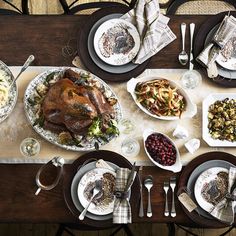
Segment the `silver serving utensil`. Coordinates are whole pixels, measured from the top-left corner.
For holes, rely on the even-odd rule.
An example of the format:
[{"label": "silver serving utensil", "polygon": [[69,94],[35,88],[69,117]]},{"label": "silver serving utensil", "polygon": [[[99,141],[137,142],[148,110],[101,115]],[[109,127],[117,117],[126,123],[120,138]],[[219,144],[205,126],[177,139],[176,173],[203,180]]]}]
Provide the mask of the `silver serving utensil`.
[{"label": "silver serving utensil", "polygon": [[140,200],[139,213],[139,217],[143,217],[144,216],[143,203],[143,193],[142,188],[143,190],[142,181],[142,171],[143,167],[141,165],[139,169],[139,173],[138,177],[139,175],[140,187]]},{"label": "silver serving utensil", "polygon": [[151,201],[150,196],[150,191],[153,186],[153,177],[150,175],[146,177],[144,181],[144,186],[147,188],[148,192],[148,206],[147,213],[147,217],[152,217]]},{"label": "silver serving utensil", "polygon": [[178,58],[181,65],[186,65],[188,61],[188,55],[186,51],[185,50],[185,39],[186,27],[186,23],[182,23],[181,26],[182,43],[182,50],[179,55]]},{"label": "silver serving utensil", "polygon": [[171,177],[170,180],[170,186],[172,190],[172,202],[171,213],[171,217],[176,217],[175,202],[174,198],[175,196],[174,192],[176,185],[176,177]]},{"label": "silver serving utensil", "polygon": [[164,214],[165,216],[169,216],[168,200],[167,195],[168,197],[169,183],[169,182],[165,181],[164,184],[163,188],[165,192],[165,209]]},{"label": "silver serving utensil", "polygon": [[30,55],[25,62],[17,76],[14,78],[10,86],[11,87],[16,81],[19,77],[29,66],[34,60],[35,59],[34,55]]},{"label": "silver serving utensil", "polygon": [[90,200],[85,208],[81,213],[79,216],[79,220],[84,220],[84,218],[90,205],[95,198],[97,197],[100,192],[102,188],[101,181],[99,181],[99,180],[95,182],[95,186],[93,190],[93,194]]}]

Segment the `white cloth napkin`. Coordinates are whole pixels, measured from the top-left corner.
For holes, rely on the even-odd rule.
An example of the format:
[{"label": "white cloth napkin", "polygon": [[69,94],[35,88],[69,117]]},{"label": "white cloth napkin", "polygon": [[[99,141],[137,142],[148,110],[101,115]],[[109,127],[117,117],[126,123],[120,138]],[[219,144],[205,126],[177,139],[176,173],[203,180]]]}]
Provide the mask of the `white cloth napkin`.
[{"label": "white cloth napkin", "polygon": [[[226,223],[230,224],[234,223],[234,214],[235,214],[234,210],[236,205],[236,201],[232,201],[225,198],[224,198],[216,205],[210,213],[213,216],[219,220]],[[228,192],[230,193],[231,188],[236,180],[236,168],[231,167],[229,171],[228,180]],[[232,193],[232,195],[236,195],[236,188],[235,188]]]},{"label": "white cloth napkin", "polygon": [[160,13],[159,2],[158,0],[138,0],[134,8],[124,15],[121,18],[135,25],[140,35],[141,43],[140,49],[138,53],[133,62],[137,64],[141,64],[149,58],[154,55],[177,38],[168,26],[169,18],[165,16]]},{"label": "white cloth napkin", "polygon": [[215,61],[219,55],[220,52],[231,37],[235,34],[236,30],[236,19],[232,16],[225,16],[220,26],[214,36],[212,40],[204,49],[199,55],[196,59],[199,63],[206,67],[209,79],[210,78],[214,78],[218,76],[218,69]]}]

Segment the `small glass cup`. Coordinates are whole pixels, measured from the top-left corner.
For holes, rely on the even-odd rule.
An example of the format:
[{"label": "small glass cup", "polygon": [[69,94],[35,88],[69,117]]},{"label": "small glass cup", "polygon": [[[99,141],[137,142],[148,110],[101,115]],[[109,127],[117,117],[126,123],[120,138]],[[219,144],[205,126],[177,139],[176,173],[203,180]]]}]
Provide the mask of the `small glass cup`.
[{"label": "small glass cup", "polygon": [[63,173],[63,166],[65,161],[64,160],[62,157],[54,157],[54,158],[42,166],[39,170],[36,175],[36,183],[38,187],[37,192],[36,190],[35,195],[38,195],[41,190],[50,190],[54,188],[58,184],[61,177]]},{"label": "small glass cup", "polygon": [[118,126],[121,133],[126,134],[130,134],[133,130],[134,132],[135,126],[130,119],[124,118],[120,120]]},{"label": "small glass cup", "polygon": [[190,70],[186,71],[182,76],[181,79],[181,83],[183,87],[183,88],[188,89],[193,89],[197,87],[201,82],[202,78],[200,73],[198,71],[194,70]]},{"label": "small glass cup", "polygon": [[140,145],[138,141],[136,139],[132,138],[127,138],[125,139],[124,139],[121,145],[121,151],[124,156],[129,157],[133,157],[137,156],[140,150]]},{"label": "small glass cup", "polygon": [[29,137],[27,138],[26,138],[21,142],[20,147],[20,151],[23,156],[28,157],[34,157],[38,155],[40,151],[40,145],[39,141],[33,138]]}]

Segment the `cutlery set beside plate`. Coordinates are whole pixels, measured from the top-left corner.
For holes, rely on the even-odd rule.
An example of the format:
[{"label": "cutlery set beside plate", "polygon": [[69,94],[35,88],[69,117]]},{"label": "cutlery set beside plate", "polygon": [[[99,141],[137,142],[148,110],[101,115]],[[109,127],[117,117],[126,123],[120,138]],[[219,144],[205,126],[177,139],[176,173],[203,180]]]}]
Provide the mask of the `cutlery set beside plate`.
[{"label": "cutlery set beside plate", "polygon": [[185,213],[196,223],[210,227],[221,227],[226,224],[215,219],[210,213],[216,204],[225,196],[227,192],[228,180],[228,173],[230,167],[235,167],[236,163],[235,156],[227,153],[221,152],[210,152],[201,155],[197,157],[192,161],[188,164],[181,174],[179,179],[178,190],[179,188],[178,195],[185,191],[196,205],[197,207],[194,211],[190,212],[183,206]]}]

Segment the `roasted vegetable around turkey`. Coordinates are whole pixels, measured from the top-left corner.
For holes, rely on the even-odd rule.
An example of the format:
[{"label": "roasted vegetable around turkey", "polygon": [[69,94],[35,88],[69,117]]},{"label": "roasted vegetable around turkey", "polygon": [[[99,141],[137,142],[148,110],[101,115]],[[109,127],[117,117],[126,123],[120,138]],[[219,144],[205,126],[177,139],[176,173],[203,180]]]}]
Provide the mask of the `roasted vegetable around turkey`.
[{"label": "roasted vegetable around turkey", "polygon": [[135,93],[137,97],[137,102],[141,104],[144,107],[150,112],[155,115],[160,116],[175,116],[180,117],[186,106],[184,97],[180,94],[177,88],[170,85],[169,81],[164,79],[157,79],[138,83],[135,88]]},{"label": "roasted vegetable around turkey", "polygon": [[117,102],[117,100],[106,93],[105,89],[96,81],[91,78],[89,73],[82,72],[78,73],[70,69],[58,74],[53,73],[48,75],[44,83],[36,85],[35,92],[28,100],[29,102],[35,110],[36,117],[34,125],[38,125],[46,129],[58,134],[59,143],[67,145],[82,145],[84,139],[94,138],[98,140],[102,139],[106,139],[110,136],[118,135],[119,132],[115,118],[115,112],[113,107]]},{"label": "roasted vegetable around turkey", "polygon": [[225,140],[233,142],[236,141],[236,99],[231,99],[227,98],[225,99],[220,101],[220,100],[217,101],[211,105],[210,106],[208,110],[208,126],[209,132],[212,138],[214,139]]}]

